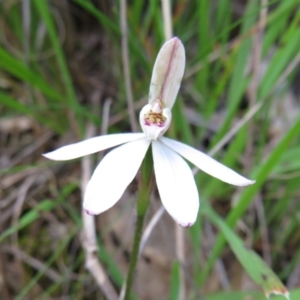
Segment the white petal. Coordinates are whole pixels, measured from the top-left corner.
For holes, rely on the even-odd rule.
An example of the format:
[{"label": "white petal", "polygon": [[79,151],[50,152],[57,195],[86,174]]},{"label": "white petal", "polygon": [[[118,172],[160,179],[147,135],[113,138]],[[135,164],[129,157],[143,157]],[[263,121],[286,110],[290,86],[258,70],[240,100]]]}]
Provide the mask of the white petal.
[{"label": "white petal", "polygon": [[190,227],[196,220],[199,207],[199,198],[197,189],[192,172],[187,163],[175,152],[159,141],[153,141],[152,144],[155,175],[158,188],[161,199],[162,202],[169,214],[181,225],[185,227]]},{"label": "white petal", "polygon": [[198,167],[201,170],[207,173],[212,176],[217,178],[227,183],[239,186],[244,186],[253,184],[255,181],[246,178],[240,175],[231,169],[220,163],[215,160],[209,156],[189,146],[184,144],[177,141],[162,137],[161,140],[163,143],[178,153]]},{"label": "white petal", "polygon": [[113,150],[104,157],[95,170],[90,181],[89,181],[84,198],[83,208],[90,214],[98,214],[112,207],[121,197],[127,187],[134,178],[140,166],[150,144],[150,141],[143,138],[136,141],[132,141]]},{"label": "white petal", "polygon": [[168,41],[164,44],[159,52],[153,69],[150,87],[149,95],[149,99],[148,103],[151,104],[159,98],[161,99],[165,106],[171,109],[175,101],[181,82],[184,73],[185,65],[185,52],[184,47],[181,42],[176,36]]},{"label": "white petal", "polygon": [[61,161],[62,160],[69,160],[73,159],[94,153],[113,147],[118,145],[144,137],[144,133],[126,133],[122,134],[115,134],[100,136],[92,138],[73,144],[68,145],[60,148],[54,151],[42,155],[49,159]]}]

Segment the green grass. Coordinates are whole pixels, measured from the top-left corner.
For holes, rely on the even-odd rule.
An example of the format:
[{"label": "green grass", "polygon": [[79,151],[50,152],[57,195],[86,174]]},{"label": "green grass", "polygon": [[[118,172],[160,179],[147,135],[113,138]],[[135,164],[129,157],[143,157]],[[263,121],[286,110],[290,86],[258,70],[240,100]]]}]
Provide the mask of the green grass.
[{"label": "green grass", "polygon": [[[84,268],[84,256],[79,233],[81,226],[81,193],[80,188],[81,168],[79,162],[46,163],[41,154],[62,145],[83,139],[88,122],[101,129],[104,102],[109,98],[113,99],[109,117],[124,114],[122,120],[109,127],[108,133],[130,131],[123,77],[119,1],[105,2],[74,0],[57,5],[50,1],[29,1],[30,21],[30,38],[26,38],[21,2],[0,2],[0,21],[4,24],[0,44],[0,164],[2,210],[0,219],[0,254],[7,260],[8,254],[1,247],[16,247],[43,263],[43,268],[37,269],[14,256],[20,280],[14,285],[9,278],[4,283],[6,292],[13,300],[40,296],[40,300],[66,296],[70,299],[104,299],[94,280]],[[289,283],[299,263],[299,236],[300,118],[298,79],[299,75],[299,62],[290,68],[290,64],[299,55],[300,17],[299,0],[282,1],[272,0],[269,5],[265,31],[262,36],[261,71],[256,101],[264,103],[258,112],[215,156],[218,160],[256,182],[253,186],[237,189],[200,172],[195,177],[203,206],[200,210],[196,224],[186,232],[186,264],[183,268],[186,280],[186,299],[196,299],[201,295],[210,300],[227,299],[244,299],[249,294],[243,291],[243,285],[234,284],[236,278],[248,273],[258,286],[252,295],[255,299],[265,299],[260,290],[264,285],[258,275],[262,267],[277,282]],[[259,0],[248,0],[244,5],[234,1],[180,1],[172,1],[173,33],[183,41],[186,51],[186,74],[200,63],[198,70],[183,80],[179,95],[173,109],[173,120],[168,135],[207,152],[219,143],[232,127],[250,111],[249,91],[253,77],[251,61],[261,4]],[[148,94],[151,72],[156,55],[164,40],[164,26],[160,1],[127,1],[128,41],[131,79],[135,103]],[[128,225],[128,216],[134,205],[136,186],[135,181],[128,190],[126,206],[117,206],[99,217],[97,227],[99,246],[98,256],[115,288],[119,292],[126,274],[130,252],[130,239],[118,235],[118,229]],[[180,264],[172,252],[172,258],[166,269],[155,269],[156,261],[146,255],[141,258],[141,266],[148,260],[149,277],[144,276],[145,270],[139,268],[134,294],[142,299],[149,279],[167,286],[159,296],[147,295],[152,299],[179,299]],[[254,201],[261,199],[273,265],[268,266],[261,260],[263,239],[260,222]],[[219,284],[211,285],[212,278],[219,278],[214,266],[220,261],[224,264],[231,291],[227,291]],[[24,201],[18,204],[18,194],[30,174],[38,174],[36,183],[29,187]],[[168,223],[169,216],[165,215],[153,232],[174,232],[173,223]],[[29,148],[47,131],[54,132],[53,137],[33,152]],[[208,238],[204,227],[205,221],[213,224],[215,242],[211,245],[205,245]],[[163,258],[170,241],[158,237],[157,253]],[[28,116],[35,124],[28,130],[22,131],[18,116]],[[233,258],[241,263],[239,274],[232,275],[230,264]],[[55,269],[61,276],[58,282],[53,282],[46,274],[49,269]],[[16,165],[10,166],[10,162],[19,157],[25,147],[29,154]],[[14,128],[9,130],[1,126],[5,120],[13,120]],[[297,299],[299,292],[294,285],[290,299]],[[241,251],[245,242],[253,251]],[[211,61],[211,54],[218,50],[220,54]],[[66,34],[62,42],[60,35],[64,30]],[[58,231],[53,234],[52,221]],[[260,263],[253,269],[253,260]],[[47,178],[39,184],[38,178]],[[26,42],[30,49],[26,54]],[[12,270],[12,264],[4,267]],[[236,44],[229,48],[234,39]],[[203,125],[194,122],[193,117]],[[289,68],[289,73],[282,77]]]}]

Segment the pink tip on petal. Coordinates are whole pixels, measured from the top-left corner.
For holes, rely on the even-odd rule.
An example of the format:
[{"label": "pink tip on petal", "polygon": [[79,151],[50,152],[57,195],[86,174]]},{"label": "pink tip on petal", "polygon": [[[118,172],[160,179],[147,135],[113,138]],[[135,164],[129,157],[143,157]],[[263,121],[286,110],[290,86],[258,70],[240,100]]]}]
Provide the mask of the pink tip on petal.
[{"label": "pink tip on petal", "polygon": [[90,211],[91,210],[84,209],[85,213],[86,213],[91,216],[95,216],[96,214]]},{"label": "pink tip on petal", "polygon": [[182,223],[178,224],[181,225],[183,227],[187,228],[191,227],[194,223],[190,222],[186,223]]}]

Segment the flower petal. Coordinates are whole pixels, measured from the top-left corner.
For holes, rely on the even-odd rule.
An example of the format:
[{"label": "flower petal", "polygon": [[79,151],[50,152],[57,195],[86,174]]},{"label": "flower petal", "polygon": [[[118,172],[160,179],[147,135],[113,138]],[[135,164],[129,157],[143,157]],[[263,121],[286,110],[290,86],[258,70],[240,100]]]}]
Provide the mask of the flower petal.
[{"label": "flower petal", "polygon": [[68,145],[60,148],[54,151],[42,155],[49,159],[61,161],[62,160],[69,160],[73,159],[94,153],[113,147],[118,145],[144,137],[146,135],[143,133],[126,133],[122,134],[115,134],[100,136],[92,138],[73,144]]},{"label": "flower petal", "polygon": [[181,225],[185,227],[190,227],[196,220],[199,207],[199,198],[197,189],[192,172],[187,163],[175,152],[159,141],[153,141],[152,144],[155,175],[158,188],[162,203],[171,216]]},{"label": "flower petal", "polygon": [[175,101],[181,82],[184,73],[185,63],[185,52],[184,47],[181,42],[176,36],[168,41],[164,44],[159,52],[154,65],[152,75],[149,94],[149,99],[148,103],[151,104],[157,100],[158,98],[162,100],[163,104],[170,109],[171,109]]},{"label": "flower petal", "polygon": [[191,162],[200,169],[205,172],[212,176],[217,178],[227,183],[239,186],[243,186],[250,185],[255,183],[255,181],[246,178],[240,175],[231,169],[220,163],[215,160],[209,156],[189,146],[184,144],[177,141],[162,137],[161,140],[163,143],[178,153]]},{"label": "flower petal", "polygon": [[150,144],[150,141],[143,138],[136,141],[132,141],[113,150],[104,157],[95,170],[90,181],[89,181],[84,198],[83,208],[90,214],[98,214],[112,207],[121,197],[127,187],[134,178],[140,166]]}]

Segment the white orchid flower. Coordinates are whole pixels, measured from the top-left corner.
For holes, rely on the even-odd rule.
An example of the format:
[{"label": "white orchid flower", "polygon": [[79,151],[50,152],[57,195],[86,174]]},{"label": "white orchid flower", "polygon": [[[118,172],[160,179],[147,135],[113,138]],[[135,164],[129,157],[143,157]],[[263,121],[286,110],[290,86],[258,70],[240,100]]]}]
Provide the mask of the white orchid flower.
[{"label": "white orchid flower", "polygon": [[149,100],[147,105],[140,111],[140,123],[144,133],[128,133],[99,136],[74,144],[69,145],[43,155],[51,160],[68,160],[84,156],[116,146],[123,145],[111,151],[104,157],[96,168],[86,188],[83,206],[85,211],[91,215],[99,214],[109,209],[119,200],[127,187],[134,178],[150,145],[152,146],[154,169],[158,190],[164,207],[177,223],[185,227],[191,226],[196,220],[199,207],[199,197],[192,171],[183,158],[189,161],[203,171],[227,183],[240,186],[250,185],[256,182],[247,179],[203,153],[187,145],[162,136],[170,126],[172,114],[171,110],[176,98],[184,72],[185,64],[185,50],[180,40],[176,36],[165,43],[158,54],[154,67],[151,80]]}]

